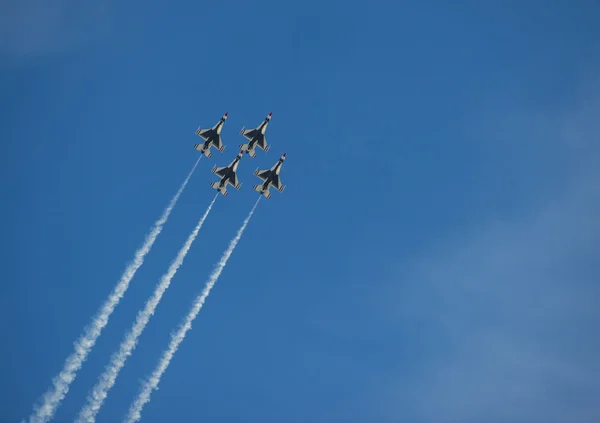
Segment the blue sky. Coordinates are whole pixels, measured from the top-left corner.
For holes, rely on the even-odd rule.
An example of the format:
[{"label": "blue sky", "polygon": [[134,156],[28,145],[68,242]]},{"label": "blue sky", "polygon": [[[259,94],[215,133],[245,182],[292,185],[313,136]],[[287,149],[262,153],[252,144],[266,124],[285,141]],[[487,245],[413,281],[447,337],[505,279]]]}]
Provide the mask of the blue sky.
[{"label": "blue sky", "polygon": [[600,125],[600,11],[597,2],[494,1],[482,2],[212,2],[90,2],[29,0],[0,7],[1,188],[0,249],[4,277],[0,289],[0,422],[27,418],[72,349],[72,344],[114,286],[126,264],[197,159],[195,128],[213,126],[224,112],[230,112],[222,134],[227,150],[202,160],[164,229],[56,414],[56,422],[73,421],[108,359],[212,198],[210,167],[229,163],[235,155],[241,126],[252,127],[273,111],[267,135],[272,149],[242,159],[238,173],[243,188],[218,201],[97,417],[99,422],[119,422],[203,283],[255,201],[253,170],[272,166],[283,151],[288,153],[281,175],[287,191],[261,202],[244,236],[144,412],[142,421],[283,422],[596,422],[600,418],[599,299]]}]

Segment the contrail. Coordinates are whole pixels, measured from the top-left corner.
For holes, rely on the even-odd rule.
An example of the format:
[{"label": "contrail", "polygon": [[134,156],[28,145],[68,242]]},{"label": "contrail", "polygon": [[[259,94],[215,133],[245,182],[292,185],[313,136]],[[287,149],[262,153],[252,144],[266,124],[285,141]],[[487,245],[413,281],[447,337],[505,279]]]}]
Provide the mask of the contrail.
[{"label": "contrail", "polygon": [[145,404],[149,402],[152,391],[157,389],[161,377],[166,370],[178,348],[185,338],[187,331],[191,329],[192,323],[201,309],[212,288],[218,279],[240,239],[261,198],[259,197],[252,209],[226,250],[210,276],[201,294],[196,298],[190,311],[175,334],[173,334],[169,345],[164,352],[157,366],[151,375],[149,379],[144,382],[139,394],[130,407],[129,412],[124,422],[127,423],[134,423],[140,420],[141,416],[141,412]]},{"label": "contrail", "polygon": [[152,296],[146,303],[144,309],[139,312],[135,322],[131,329],[125,336],[117,352],[112,355],[111,360],[87,399],[87,403],[81,411],[77,419],[78,423],[90,423],[94,422],[97,414],[107,396],[108,392],[114,385],[120,371],[136,346],[139,338],[157,307],[163,295],[168,288],[172,279],[181,265],[204,222],[211,210],[219,194],[217,193],[203,215],[164,275],[163,275]]},{"label": "contrail", "polygon": [[124,295],[130,283],[136,272],[143,263],[145,257],[151,249],[179,198],[196,168],[202,156],[200,156],[175,195],[170,202],[160,218],[154,224],[151,231],[147,236],[143,244],[134,254],[134,258],[127,266],[119,281],[105,302],[94,317],[89,325],[84,329],[84,333],[74,344],[74,351],[67,357],[63,369],[53,380],[53,386],[42,396],[41,405],[35,405],[33,414],[29,418],[29,423],[47,423],[54,415],[56,410],[69,391],[70,386],[107,323],[110,316]]}]

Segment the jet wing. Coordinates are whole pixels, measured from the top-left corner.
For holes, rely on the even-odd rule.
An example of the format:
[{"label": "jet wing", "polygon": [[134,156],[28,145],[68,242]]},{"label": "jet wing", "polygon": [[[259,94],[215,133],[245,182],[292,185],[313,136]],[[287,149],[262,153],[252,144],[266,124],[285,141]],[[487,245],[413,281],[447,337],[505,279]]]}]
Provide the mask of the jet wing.
[{"label": "jet wing", "polygon": [[283,185],[279,176],[280,175],[274,174],[272,177],[271,182],[274,188],[278,190],[279,192],[283,192],[285,188],[285,185]]},{"label": "jet wing", "polygon": [[211,137],[210,136],[212,131],[212,129],[202,129],[198,128],[195,133],[197,135],[205,140],[209,140],[207,139]]},{"label": "jet wing", "polygon": [[283,186],[280,179],[279,175],[275,174],[273,175],[272,176],[272,183],[273,187],[281,192],[282,190],[283,192]]},{"label": "jet wing", "polygon": [[257,137],[256,145],[263,150],[263,151],[268,152],[269,148],[266,144],[266,138],[263,134],[259,134]]},{"label": "jet wing", "polygon": [[233,173],[233,175],[230,179],[229,181],[235,188],[239,190],[241,186],[241,184],[239,184],[239,179],[238,181],[237,173]]},{"label": "jet wing", "polygon": [[255,137],[258,132],[258,130],[256,129],[250,129],[248,130],[242,129],[240,132],[243,136],[249,140],[251,140]]},{"label": "jet wing", "polygon": [[218,167],[220,168],[214,167],[212,170],[212,172],[216,174],[220,177],[222,178],[226,176],[227,174],[227,167]]},{"label": "jet wing", "polygon": [[222,143],[222,140],[220,135],[218,135],[213,141],[213,145],[221,152],[225,151],[224,150],[224,147]]},{"label": "jet wing", "polygon": [[255,175],[264,181],[270,176],[271,172],[271,170],[256,170],[254,173]]}]

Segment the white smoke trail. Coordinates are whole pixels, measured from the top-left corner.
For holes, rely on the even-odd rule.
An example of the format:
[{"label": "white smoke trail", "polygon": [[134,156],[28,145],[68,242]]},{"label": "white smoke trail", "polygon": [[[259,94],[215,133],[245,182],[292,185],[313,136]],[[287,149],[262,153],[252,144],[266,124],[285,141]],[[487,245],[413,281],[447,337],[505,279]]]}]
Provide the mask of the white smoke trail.
[{"label": "white smoke trail", "polygon": [[175,334],[173,334],[168,348],[164,351],[160,361],[148,380],[144,382],[139,394],[130,407],[129,412],[124,421],[126,423],[135,423],[141,419],[141,412],[145,404],[149,402],[152,391],[157,389],[161,376],[165,372],[178,348],[185,338],[187,331],[191,329],[192,323],[201,309],[212,288],[218,279],[240,239],[261,198],[260,196],[257,201],[235,236],[232,240],[218,263],[209,278],[202,293],[196,298],[190,311],[180,326]]},{"label": "white smoke trail", "polygon": [[210,212],[219,194],[217,193],[203,215],[164,275],[163,275],[152,296],[146,303],[144,309],[139,312],[135,322],[131,329],[125,336],[117,352],[112,355],[111,360],[95,386],[88,396],[86,404],[81,411],[77,419],[77,423],[91,423],[95,421],[96,416],[104,401],[109,391],[114,385],[120,371],[136,346],[139,338],[157,307],[163,295],[170,285],[172,279],[183,262],[205,220]]},{"label": "white smoke trail", "polygon": [[179,198],[196,168],[202,156],[200,156],[175,195],[170,202],[160,218],[154,224],[151,231],[147,236],[143,244],[134,254],[134,258],[127,266],[119,281],[105,302],[94,317],[89,325],[84,329],[84,333],[74,344],[74,352],[69,355],[62,370],[53,380],[53,386],[42,396],[41,405],[35,405],[33,414],[29,418],[29,423],[47,423],[54,415],[56,410],[69,391],[70,385],[76,377],[78,371],[87,357],[107,323],[110,316],[124,295],[130,283],[136,272],[143,263],[145,257],[151,249]]}]

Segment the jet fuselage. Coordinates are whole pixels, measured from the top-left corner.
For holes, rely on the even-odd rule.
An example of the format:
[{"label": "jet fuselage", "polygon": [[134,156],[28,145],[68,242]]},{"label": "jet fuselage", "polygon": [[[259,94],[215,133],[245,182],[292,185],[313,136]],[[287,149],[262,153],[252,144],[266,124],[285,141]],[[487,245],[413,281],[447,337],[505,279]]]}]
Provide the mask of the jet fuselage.
[{"label": "jet fuselage", "polygon": [[284,163],[281,159],[275,166],[273,170],[265,181],[263,185],[264,185],[265,189],[269,187],[273,182],[275,178],[275,176],[278,176],[280,172],[281,166]]},{"label": "jet fuselage", "polygon": [[[226,174],[221,180],[218,187],[222,187],[226,185],[228,181],[231,181],[237,170],[239,163],[240,158],[236,158],[232,164],[226,170]],[[231,182],[230,183],[233,185],[233,183]]]}]

